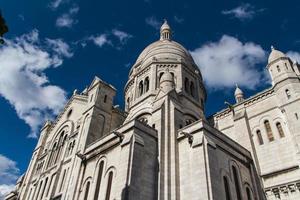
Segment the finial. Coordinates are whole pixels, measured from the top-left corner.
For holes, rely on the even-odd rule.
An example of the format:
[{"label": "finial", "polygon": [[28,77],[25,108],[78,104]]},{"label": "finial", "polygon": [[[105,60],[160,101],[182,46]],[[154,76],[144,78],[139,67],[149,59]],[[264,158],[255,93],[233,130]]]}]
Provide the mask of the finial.
[{"label": "finial", "polygon": [[238,88],[238,84],[236,82],[235,84],[236,88]]}]

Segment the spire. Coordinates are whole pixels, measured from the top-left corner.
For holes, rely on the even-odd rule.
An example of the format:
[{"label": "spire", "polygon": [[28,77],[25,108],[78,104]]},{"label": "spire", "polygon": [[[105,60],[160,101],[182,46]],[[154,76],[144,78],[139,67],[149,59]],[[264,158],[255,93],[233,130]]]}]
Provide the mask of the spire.
[{"label": "spire", "polygon": [[171,36],[172,32],[171,34],[171,29],[169,25],[168,24],[167,20],[165,19],[164,18],[164,23],[162,25],[160,29],[160,40],[171,40]]},{"label": "spire", "polygon": [[234,95],[235,95],[236,103],[239,103],[243,101],[244,99],[243,91],[238,87],[238,84],[236,84],[236,89]]}]

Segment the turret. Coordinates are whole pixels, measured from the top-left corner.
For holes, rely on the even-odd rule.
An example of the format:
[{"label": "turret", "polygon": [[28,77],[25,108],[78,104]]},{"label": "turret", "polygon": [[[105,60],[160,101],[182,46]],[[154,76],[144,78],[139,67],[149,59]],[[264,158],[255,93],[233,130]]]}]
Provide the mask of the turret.
[{"label": "turret", "polygon": [[272,79],[272,85],[274,86],[289,78],[296,78],[297,76],[292,65],[292,62],[288,56],[287,56],[282,52],[278,50],[276,50],[272,45],[271,50],[271,52],[269,56],[268,61],[267,69],[268,69]]},{"label": "turret", "polygon": [[235,95],[236,103],[239,103],[243,101],[244,99],[243,91],[239,88],[237,84],[236,85],[236,89],[234,95]]}]

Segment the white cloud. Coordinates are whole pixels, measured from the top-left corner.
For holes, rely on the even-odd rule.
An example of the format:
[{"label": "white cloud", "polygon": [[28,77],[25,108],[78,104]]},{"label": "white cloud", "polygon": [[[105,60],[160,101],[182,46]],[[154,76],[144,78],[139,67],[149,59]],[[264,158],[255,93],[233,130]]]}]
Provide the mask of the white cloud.
[{"label": "white cloud", "polygon": [[17,167],[17,163],[14,161],[0,154],[0,200],[4,199],[5,195],[12,191],[14,189],[14,185],[20,174],[19,175],[19,170]]},{"label": "white cloud", "polygon": [[158,30],[158,28],[159,30],[162,23],[157,20],[156,17],[152,16],[145,19],[146,24],[147,24]]},{"label": "white cloud", "polygon": [[[50,68],[57,67],[63,63],[63,57],[70,57],[72,54],[67,44],[60,40],[47,39],[44,45],[39,39],[39,35],[37,30],[33,30],[32,32],[23,35],[12,40],[6,40],[6,45],[0,46],[0,96],[4,97],[14,108],[19,118],[25,121],[25,123],[29,125],[31,129],[30,137],[36,137],[40,127],[45,120],[51,118],[58,113],[66,101],[66,94],[63,89],[55,85],[51,85],[43,70]],[[57,49],[60,44],[64,49],[59,50]]]},{"label": "white cloud", "polygon": [[209,88],[217,89],[221,89],[233,87],[236,83],[245,88],[252,89],[259,85],[266,84],[268,77],[267,79],[267,74],[257,68],[257,64],[262,63],[266,61],[266,54],[260,45],[255,44],[251,42],[244,43],[244,44],[237,39],[230,36],[225,35],[217,42],[212,42],[205,45],[190,52],[199,67],[203,75],[205,82]]},{"label": "white cloud", "polygon": [[300,63],[300,53],[298,52],[290,51],[286,53],[287,56],[291,58],[291,61],[292,59],[295,63],[295,61],[299,63]]},{"label": "white cloud", "polygon": [[68,44],[66,43],[61,39],[51,39],[47,38],[46,41],[48,44],[57,54],[62,55],[69,58],[73,56],[73,53],[72,53],[70,48]]},{"label": "white cloud", "polygon": [[65,0],[53,0],[54,1],[51,1],[49,6],[51,7],[49,8],[55,9],[59,7],[64,1]]},{"label": "white cloud", "polygon": [[93,41],[94,44],[100,47],[101,47],[106,44],[111,44],[111,41],[109,40],[107,35],[105,34],[101,34],[99,35],[87,37],[89,38],[87,39]]},{"label": "white cloud", "polygon": [[230,10],[226,10],[222,11],[222,14],[226,15],[230,15],[240,20],[252,19],[257,13],[262,11],[265,9],[255,10],[255,9],[252,5],[247,3],[248,4],[243,4],[237,7]]},{"label": "white cloud", "polygon": [[74,24],[78,23],[78,20],[75,19],[75,15],[78,13],[79,9],[79,7],[77,6],[73,6],[75,7],[70,8],[68,12],[63,14],[59,17],[57,18],[56,22],[56,26],[59,27],[71,28]]},{"label": "white cloud", "polygon": [[112,32],[112,34],[118,38],[121,44],[125,44],[126,43],[128,39],[132,38],[133,36],[123,31],[121,31],[117,29],[113,29]]},{"label": "white cloud", "polygon": [[175,23],[176,21],[177,23],[182,24],[184,22],[184,18],[182,18],[178,16],[174,16]]},{"label": "white cloud", "polygon": [[10,192],[14,190],[15,186],[14,184],[6,185],[8,184],[4,184],[0,185],[0,200],[4,200],[6,195],[10,193]]}]

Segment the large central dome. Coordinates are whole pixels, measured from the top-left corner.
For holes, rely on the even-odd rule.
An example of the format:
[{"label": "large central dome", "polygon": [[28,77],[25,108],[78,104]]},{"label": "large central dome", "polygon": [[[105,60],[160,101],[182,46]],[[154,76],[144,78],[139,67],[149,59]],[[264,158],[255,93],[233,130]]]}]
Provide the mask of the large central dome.
[{"label": "large central dome", "polygon": [[146,47],[141,53],[138,57],[134,65],[133,64],[133,68],[137,67],[148,62],[152,62],[154,60],[159,60],[180,61],[192,64],[192,65],[196,70],[197,68],[191,55],[182,45],[172,40],[171,39],[171,30],[169,26],[166,21],[165,21],[160,30],[160,40],[154,42]]},{"label": "large central dome", "polygon": [[148,59],[152,59],[154,58],[158,59],[162,58],[177,59],[185,59],[189,61],[193,61],[193,60],[190,54],[183,46],[176,42],[171,40],[160,40],[151,44],[144,49],[137,59],[136,64],[138,64],[142,62],[146,62]]}]

